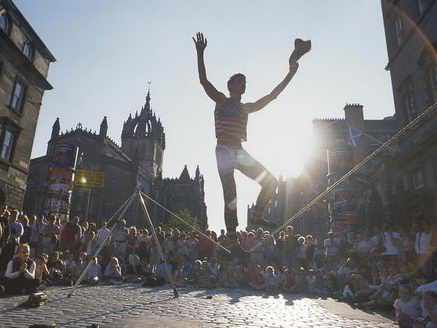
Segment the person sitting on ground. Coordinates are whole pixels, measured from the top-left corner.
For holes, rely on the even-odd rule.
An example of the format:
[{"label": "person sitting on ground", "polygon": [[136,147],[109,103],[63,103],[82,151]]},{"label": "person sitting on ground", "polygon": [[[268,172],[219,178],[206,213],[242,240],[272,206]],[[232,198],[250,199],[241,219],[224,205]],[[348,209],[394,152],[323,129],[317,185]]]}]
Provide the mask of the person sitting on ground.
[{"label": "person sitting on ground", "polygon": [[265,284],[264,281],[263,274],[263,270],[261,266],[250,263],[247,272],[247,282],[250,287],[256,290],[259,290],[264,289]]},{"label": "person sitting on ground", "polygon": [[265,283],[265,290],[269,292],[274,292],[278,291],[280,281],[279,280],[273,266],[267,266],[265,269],[263,276]]},{"label": "person sitting on ground", "polygon": [[64,261],[60,258],[60,253],[58,252],[53,252],[49,257],[47,265],[49,272],[49,281],[52,285],[56,285],[60,286],[65,284],[70,285],[70,282],[67,283],[65,280],[65,272],[66,270]]},{"label": "person sitting on ground", "polygon": [[86,282],[89,284],[93,285],[97,285],[101,279],[102,269],[99,263],[98,264],[98,259],[96,256],[92,256],[92,261],[86,273]]},{"label": "person sitting on ground", "polygon": [[47,282],[49,275],[49,271],[47,267],[48,257],[46,254],[39,254],[36,260],[35,279],[38,280],[40,284]]},{"label": "person sitting on ground", "polygon": [[417,318],[420,317],[421,311],[420,302],[418,297],[415,294],[414,296],[412,287],[409,283],[405,283],[400,285],[398,291],[399,296],[395,301],[393,306],[395,310],[395,316],[400,328],[409,327],[413,327],[414,324]]},{"label": "person sitting on ground", "polygon": [[30,258],[30,248],[28,244],[20,244],[17,249],[17,253],[9,263],[8,263],[5,275],[6,281],[5,285],[5,289],[6,293],[11,294],[18,294],[23,293],[23,294],[36,292],[37,288],[39,285],[39,281],[35,279],[35,271],[36,265],[34,261]]},{"label": "person sitting on ground", "polygon": [[110,261],[107,265],[104,272],[104,278],[108,280],[112,283],[120,282],[123,279],[122,272],[118,259],[116,257],[112,257]]}]

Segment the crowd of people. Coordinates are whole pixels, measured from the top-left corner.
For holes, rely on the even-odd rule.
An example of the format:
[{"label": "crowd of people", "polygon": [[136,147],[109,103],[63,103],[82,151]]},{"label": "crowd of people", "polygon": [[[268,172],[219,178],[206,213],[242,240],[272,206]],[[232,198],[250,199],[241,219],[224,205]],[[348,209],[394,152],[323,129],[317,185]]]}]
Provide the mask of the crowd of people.
[{"label": "crowd of people", "polygon": [[[379,229],[339,234],[330,233],[322,240],[309,235],[298,235],[292,226],[288,226],[276,236],[260,227],[253,230],[240,231],[230,239],[223,229],[219,236],[213,231],[206,231],[204,235],[194,231],[188,232],[173,228],[164,229],[157,226],[158,245],[147,228],[128,227],[123,220],[113,228],[105,223],[100,226],[76,217],[65,223],[61,222],[55,215],[27,217],[17,210],[5,208],[0,214],[0,292],[7,295],[33,292],[44,286],[57,285],[71,286],[84,271],[83,282],[92,285],[103,283],[117,284],[126,281],[143,281],[144,285],[154,286],[169,283],[179,286],[189,284],[203,288],[250,288],[271,293],[302,293],[325,297],[333,297],[366,309],[393,310],[401,327],[437,327],[437,269],[436,264],[437,234],[429,222],[422,220],[402,232],[389,224]],[[165,256],[160,255],[160,245]],[[231,250],[230,255],[225,249]]]}]

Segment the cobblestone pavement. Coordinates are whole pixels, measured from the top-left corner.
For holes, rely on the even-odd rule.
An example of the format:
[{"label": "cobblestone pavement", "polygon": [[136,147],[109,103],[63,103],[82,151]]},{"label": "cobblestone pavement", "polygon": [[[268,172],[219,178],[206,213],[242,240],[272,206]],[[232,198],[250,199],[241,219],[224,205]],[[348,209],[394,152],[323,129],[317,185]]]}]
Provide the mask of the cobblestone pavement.
[{"label": "cobblestone pavement", "polygon": [[56,323],[58,327],[86,327],[93,323],[97,323],[102,327],[114,328],[125,327],[263,327],[349,327],[353,328],[368,327],[396,327],[392,321],[376,314],[370,314],[357,310],[351,309],[348,305],[331,300],[324,300],[295,295],[278,295],[274,296],[248,290],[217,289],[208,291],[189,288],[179,289],[180,297],[174,300],[172,290],[164,288],[143,288],[133,283],[114,286],[80,287],[71,298],[67,297],[69,288],[51,288],[46,291],[50,302],[37,308],[27,309],[17,306],[28,298],[21,296],[0,299],[0,327],[25,327],[37,323]]}]

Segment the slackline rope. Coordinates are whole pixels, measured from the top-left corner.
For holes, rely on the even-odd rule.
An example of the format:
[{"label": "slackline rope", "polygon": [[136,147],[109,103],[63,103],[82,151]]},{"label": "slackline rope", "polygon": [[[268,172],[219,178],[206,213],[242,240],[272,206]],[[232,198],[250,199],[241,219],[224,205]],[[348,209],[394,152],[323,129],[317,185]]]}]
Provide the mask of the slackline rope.
[{"label": "slackline rope", "polygon": [[[422,113],[400,130],[388,140],[386,141],[378,148],[360,162],[355,165],[352,169],[345,174],[338,180],[330,186],[324,191],[314,198],[298,211],[295,214],[279,227],[272,232],[273,235],[277,234],[278,232],[301,216],[323,198],[327,196],[330,193],[338,186],[351,176],[358,171],[363,167],[371,160],[378,155],[384,150],[389,147],[398,139],[409,132],[409,130],[413,129],[424,119],[429,115],[436,114],[434,113],[437,109],[437,103],[430,106]],[[250,251],[251,252],[260,246],[261,243],[257,243]]]},{"label": "slackline rope", "polygon": [[191,224],[187,222],[179,216],[152,198],[146,194],[142,192],[141,191],[141,195],[145,197],[164,210],[168,213],[172,215],[179,220],[189,227],[194,231],[198,233],[209,240],[216,245],[225,251],[229,254],[231,254],[231,251],[202,232]]}]

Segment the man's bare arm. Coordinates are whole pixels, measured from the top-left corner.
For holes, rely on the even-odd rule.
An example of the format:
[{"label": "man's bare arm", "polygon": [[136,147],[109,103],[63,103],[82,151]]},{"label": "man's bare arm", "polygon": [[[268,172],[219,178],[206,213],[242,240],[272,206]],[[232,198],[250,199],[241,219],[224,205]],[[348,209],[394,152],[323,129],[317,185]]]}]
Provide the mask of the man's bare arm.
[{"label": "man's bare arm", "polygon": [[217,103],[223,103],[226,97],[223,93],[219,92],[207,78],[206,69],[204,61],[204,51],[207,45],[207,40],[202,33],[197,33],[196,38],[192,37],[195,44],[197,53],[197,57],[199,77],[200,83],[209,97]]},{"label": "man's bare arm", "polygon": [[290,69],[288,73],[282,81],[273,89],[271,93],[261,98],[253,103],[246,103],[245,106],[246,110],[250,113],[252,113],[260,110],[272,101],[277,98],[280,93],[284,90],[291,80],[296,73],[299,65],[295,62],[290,64]]}]

